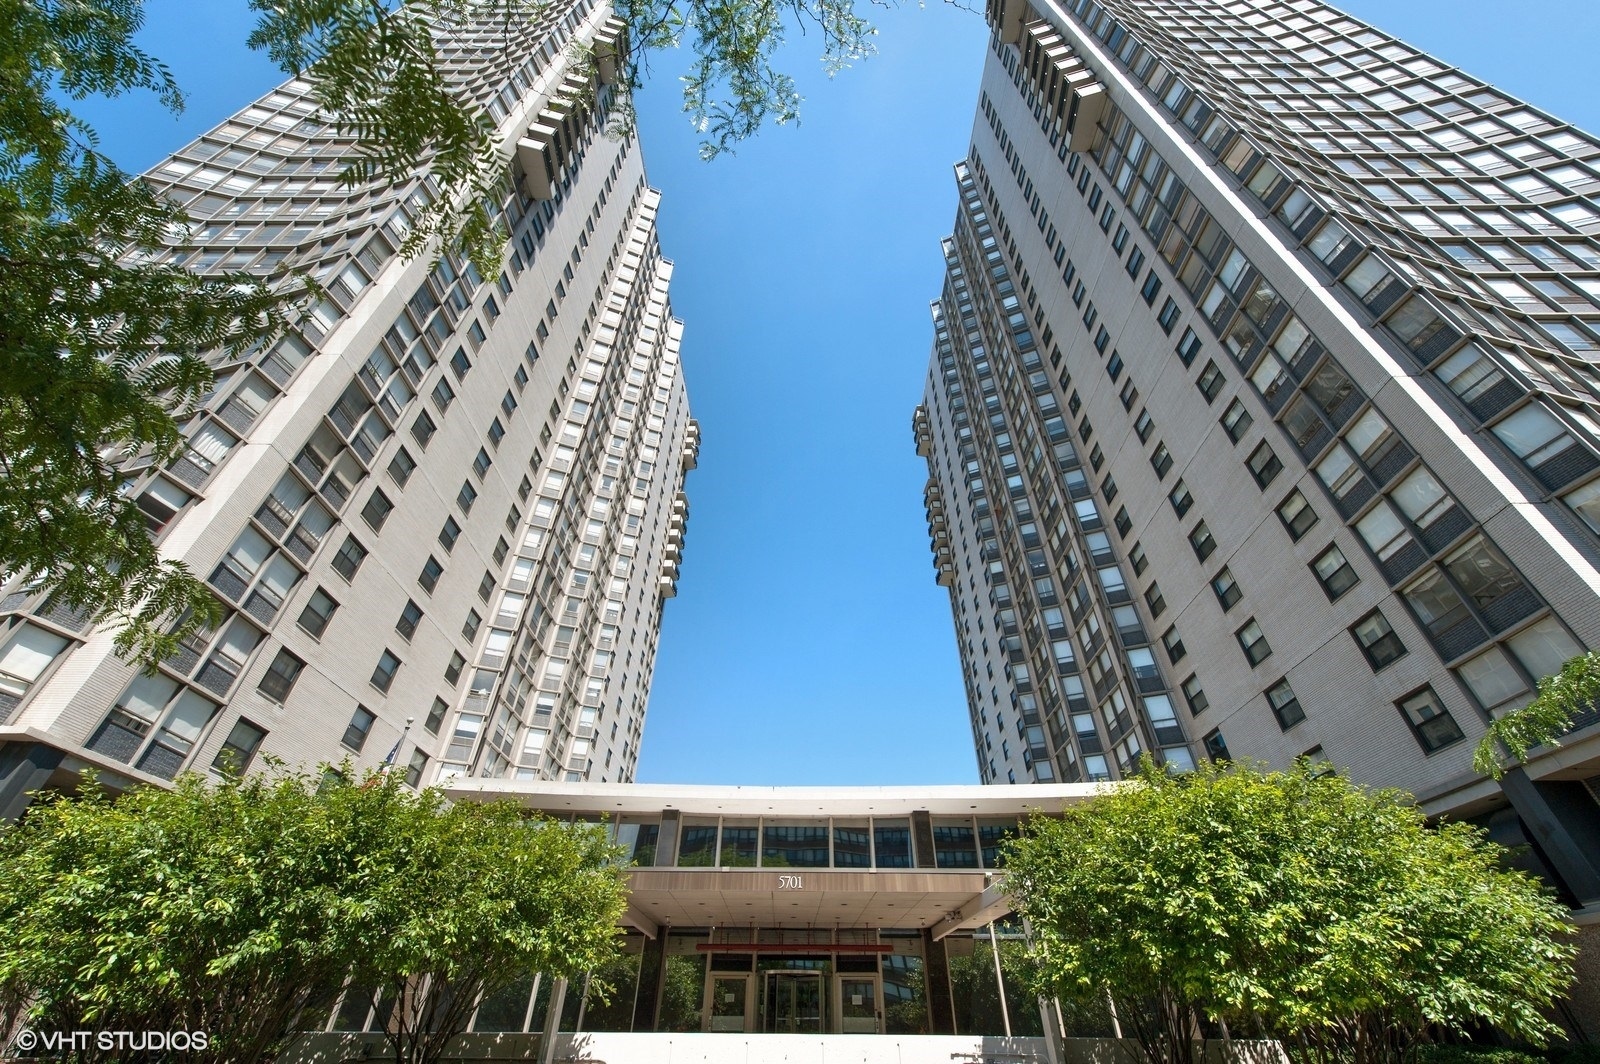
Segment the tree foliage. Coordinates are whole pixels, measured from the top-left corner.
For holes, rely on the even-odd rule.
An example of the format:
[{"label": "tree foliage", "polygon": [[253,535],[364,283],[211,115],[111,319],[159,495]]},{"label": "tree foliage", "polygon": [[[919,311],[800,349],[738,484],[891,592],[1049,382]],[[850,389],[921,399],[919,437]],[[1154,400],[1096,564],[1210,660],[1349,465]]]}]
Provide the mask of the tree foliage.
[{"label": "tree foliage", "polygon": [[1110,993],[1125,1031],[1138,1038],[1152,1064],[1190,1062],[1200,1021],[1221,1021],[1235,1036],[1282,1037],[1314,1061],[1399,1062],[1433,1030],[1464,1032],[1482,1023],[1536,1042],[1557,1031],[1540,1011],[1560,996],[1573,977],[1564,910],[1534,879],[1498,867],[1499,853],[1476,829],[1455,823],[1429,830],[1421,813],[1399,792],[1371,792],[1304,763],[1282,773],[1208,763],[1194,773],[1175,777],[1148,763],[1136,784],[1070,809],[1060,818],[1034,818],[1008,857],[1008,891],[1032,925],[1041,991],[1087,1000]]},{"label": "tree foliage", "polygon": [[[614,925],[623,908],[621,878],[600,828],[524,820],[514,805],[447,804],[436,790],[413,794],[393,777],[370,775],[357,784],[279,773],[210,784],[196,775],[181,777],[172,790],[141,789],[112,802],[92,784],[82,796],[34,806],[23,823],[0,834],[0,1033],[24,1025],[47,1030],[206,1031],[216,1060],[257,1062],[275,1050],[307,1007],[326,1005],[348,975],[354,986],[385,987],[397,1007],[387,1034],[396,1061],[431,1062],[465,1026],[473,1003],[531,968],[566,977],[606,962],[614,950]],[[70,1059],[86,1063],[121,1058],[88,1045]]]},{"label": "tree foliage", "polygon": [[1501,747],[1509,753],[1511,764],[1524,763],[1531,748],[1541,745],[1558,745],[1558,738],[1570,730],[1579,715],[1600,705],[1600,651],[1593,651],[1568,660],[1560,672],[1540,679],[1536,696],[1527,704],[1493,721],[1475,749],[1473,761],[1474,770],[1499,780],[1504,774],[1506,766],[1501,760]]}]

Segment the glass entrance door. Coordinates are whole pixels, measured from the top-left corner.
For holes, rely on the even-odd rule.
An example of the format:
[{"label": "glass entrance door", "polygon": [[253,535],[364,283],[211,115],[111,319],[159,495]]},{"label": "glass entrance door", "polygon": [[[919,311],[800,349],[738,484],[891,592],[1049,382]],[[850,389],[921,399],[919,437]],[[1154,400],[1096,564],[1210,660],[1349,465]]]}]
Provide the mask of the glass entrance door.
[{"label": "glass entrance door", "polygon": [[836,1014],[839,1018],[840,1032],[847,1034],[855,1033],[876,1034],[883,1032],[883,1019],[879,988],[879,978],[875,975],[844,974],[837,977],[838,1008]]},{"label": "glass entrance door", "polygon": [[770,971],[766,973],[765,1030],[772,1033],[822,1033],[822,978],[820,972],[786,971]]},{"label": "glass entrance door", "polygon": [[752,996],[750,992],[752,979],[749,974],[731,975],[713,974],[708,981],[708,1000],[705,1010],[705,1030],[713,1032],[745,1032],[751,1030]]}]

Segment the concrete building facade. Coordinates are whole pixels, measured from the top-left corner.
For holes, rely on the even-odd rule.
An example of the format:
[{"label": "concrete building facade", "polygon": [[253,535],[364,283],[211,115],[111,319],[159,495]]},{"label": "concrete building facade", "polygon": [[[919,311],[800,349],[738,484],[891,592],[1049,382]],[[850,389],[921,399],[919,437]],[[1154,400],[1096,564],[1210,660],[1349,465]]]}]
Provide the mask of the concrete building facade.
[{"label": "concrete building facade", "polygon": [[458,258],[400,257],[411,211],[437,193],[426,176],[348,190],[336,180],[351,142],[317,119],[310,84],[294,78],[150,170],[144,179],[185,207],[197,228],[191,244],[168,252],[198,271],[310,272],[327,292],[293,334],[216,368],[216,387],[187,421],[188,453],[166,469],[135,458],[126,476],[165,557],[183,561],[212,585],[226,616],[147,676],[114,655],[111,631],[92,629],[41,591],[14,581],[0,597],[0,810],[15,816],[33,788],[66,783],[89,766],[114,788],[276,756],[293,765],[391,760],[417,785],[462,776],[625,781],[634,774],[663,601],[674,593],[688,507],[682,485],[699,447],[678,361],[682,326],[673,317],[654,223],[660,195],[647,185],[636,137],[605,132],[624,33],[606,5],[580,0],[525,24],[467,23],[441,35],[441,56],[458,89],[487,108],[512,167],[497,210],[511,237],[498,276],[483,277]]},{"label": "concrete building facade", "polygon": [[955,170],[961,200],[934,315],[934,356],[913,431],[930,468],[926,497],[938,581],[949,588],[982,778],[991,784],[1118,779],[1146,753],[1181,769],[1198,757],[1325,758],[1363,781],[1413,790],[1430,813],[1476,818],[1527,857],[1578,908],[1600,904],[1600,713],[1587,713],[1560,748],[1543,750],[1499,785],[1472,772],[1471,751],[1491,718],[1527,701],[1537,680],[1600,639],[1600,141],[1315,0],[994,0],[987,8],[990,42],[970,154]]}]

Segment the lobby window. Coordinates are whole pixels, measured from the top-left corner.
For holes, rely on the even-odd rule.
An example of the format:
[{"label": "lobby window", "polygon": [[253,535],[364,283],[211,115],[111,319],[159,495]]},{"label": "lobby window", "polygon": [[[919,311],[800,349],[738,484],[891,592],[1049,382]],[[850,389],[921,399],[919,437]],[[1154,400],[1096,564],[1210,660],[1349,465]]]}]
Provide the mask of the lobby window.
[{"label": "lobby window", "polygon": [[879,868],[909,868],[914,866],[913,846],[909,821],[902,819],[873,818],[873,842],[875,865]]},{"label": "lobby window", "polygon": [[388,692],[402,663],[399,658],[386,648],[382,653],[370,679],[371,685],[383,693]]},{"label": "lobby window", "polygon": [[1240,600],[1242,593],[1230,570],[1225,567],[1211,580],[1212,588],[1220,605],[1225,612],[1230,609]]},{"label": "lobby window", "polygon": [[264,729],[241,717],[233,727],[213,760],[211,767],[219,772],[239,774],[247,770],[268,733]]},{"label": "lobby window", "polygon": [[258,684],[258,691],[271,700],[281,704],[286,700],[304,666],[304,662],[286,649],[281,649]]},{"label": "lobby window", "polygon": [[1425,688],[1399,701],[1397,706],[1419,744],[1426,753],[1430,754],[1462,740],[1464,735],[1460,728],[1431,687]]},{"label": "lobby window", "polygon": [[1363,651],[1374,671],[1380,670],[1406,654],[1406,648],[1380,611],[1375,610],[1359,621],[1351,628],[1351,632]]},{"label": "lobby window", "polygon": [[1239,399],[1235,398],[1230,404],[1221,417],[1220,422],[1232,443],[1237,444],[1253,423],[1253,419]]},{"label": "lobby window", "polygon": [[364,746],[376,717],[369,709],[358,705],[353,714],[341,739],[342,744],[353,751],[360,752]]},{"label": "lobby window", "polygon": [[1181,518],[1187,514],[1192,507],[1194,501],[1191,493],[1181,478],[1169,493],[1169,501],[1178,517]]},{"label": "lobby window", "polygon": [[1192,674],[1181,683],[1180,688],[1192,715],[1197,715],[1209,708],[1209,701],[1199,682],[1197,675]]},{"label": "lobby window", "polygon": [[1163,633],[1161,640],[1170,662],[1175,664],[1183,658],[1187,652],[1181,637],[1174,626],[1169,628]]},{"label": "lobby window", "polygon": [[1188,535],[1189,542],[1198,560],[1203,562],[1216,550],[1216,543],[1205,522],[1201,521]]},{"label": "lobby window", "polygon": [[1251,618],[1245,625],[1236,631],[1236,638],[1247,659],[1254,668],[1271,656],[1272,651],[1261,628],[1255,619]]},{"label": "lobby window", "polygon": [[1299,541],[1318,521],[1317,515],[1300,491],[1296,489],[1289,494],[1275,510],[1292,540]]},{"label": "lobby window", "polygon": [[1266,695],[1281,729],[1287,731],[1305,719],[1305,714],[1286,677],[1267,690]]},{"label": "lobby window", "polygon": [[1213,359],[1208,361],[1197,381],[1196,385],[1208,404],[1212,402],[1220,392],[1226,382],[1226,378]]},{"label": "lobby window", "polygon": [[1253,451],[1247,461],[1247,465],[1258,486],[1264,490],[1275,478],[1282,469],[1282,464],[1268,443],[1263,441]]},{"label": "lobby window", "polygon": [[1331,545],[1312,562],[1312,568],[1330,601],[1337,599],[1359,582],[1359,578],[1342,553],[1336,545]]},{"label": "lobby window", "polygon": [[338,607],[338,603],[319,586],[313,593],[300,615],[297,622],[300,628],[315,638],[320,638],[326,629]]}]

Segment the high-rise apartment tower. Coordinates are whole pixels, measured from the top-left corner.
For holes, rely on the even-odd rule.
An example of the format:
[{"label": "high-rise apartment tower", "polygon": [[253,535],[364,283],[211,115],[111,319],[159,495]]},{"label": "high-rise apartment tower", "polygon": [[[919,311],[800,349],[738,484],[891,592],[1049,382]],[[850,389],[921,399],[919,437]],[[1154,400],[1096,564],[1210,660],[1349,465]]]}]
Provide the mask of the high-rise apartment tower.
[{"label": "high-rise apartment tower", "polygon": [[1531,843],[1530,856],[1575,905],[1600,903],[1600,713],[1588,713],[1558,751],[1543,751],[1499,785],[1471,771],[1472,750],[1490,718],[1527,701],[1535,683],[1600,638],[1600,141],[1316,0],[992,0],[987,11],[991,40],[970,156],[955,169],[961,197],[942,296],[933,308],[934,357],[914,433],[931,475],[925,491],[939,582],[949,586],[982,777],[988,783],[1120,778],[1146,753],[1181,768],[1197,757],[1325,758],[1364,781],[1412,789],[1429,812],[1480,818],[1502,841]]},{"label": "high-rise apartment tower", "polygon": [[647,185],[636,138],[605,133],[624,33],[606,4],[578,0],[525,25],[465,25],[440,43],[455,84],[492,115],[512,169],[500,208],[512,237],[499,273],[485,278],[456,258],[398,257],[410,210],[435,192],[426,178],[348,190],[336,178],[351,144],[318,120],[308,83],[292,79],[152,169],[144,178],[185,207],[199,229],[192,248],[171,250],[200,272],[309,270],[327,290],[301,329],[237,362],[216,365],[216,389],[188,423],[189,452],[169,468],[130,467],[129,485],[166,557],[184,560],[214,588],[226,618],[147,676],[112,654],[112,632],[91,630],[42,591],[13,585],[0,603],[0,812],[16,814],[33,788],[66,782],[89,766],[115,787],[275,755],[293,764],[391,758],[414,784],[460,775],[567,780],[631,780],[635,767],[663,600],[673,595],[687,509],[682,487],[699,445],[679,366],[680,322],[673,321],[654,222],[659,195]]}]

